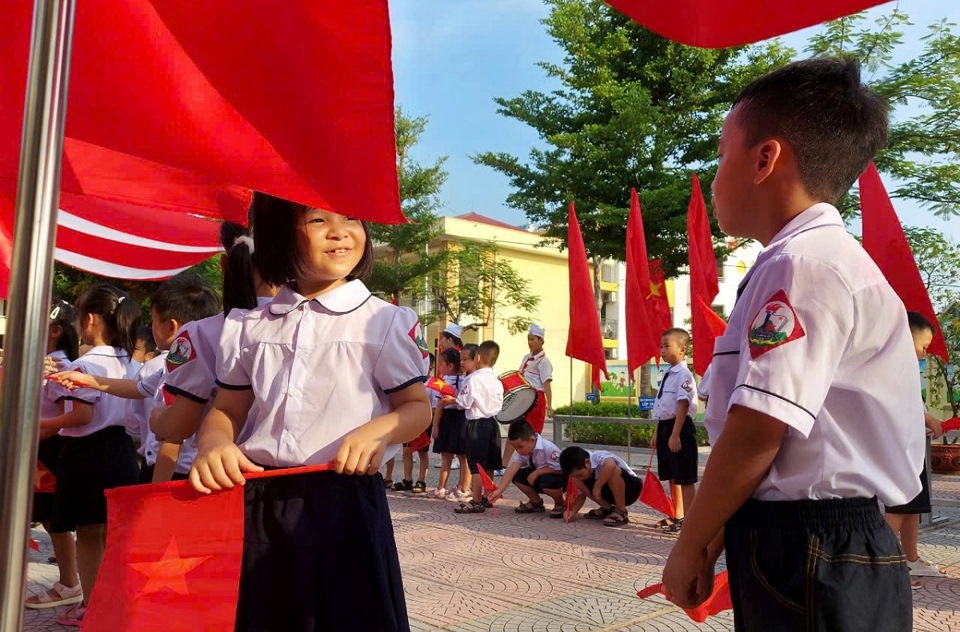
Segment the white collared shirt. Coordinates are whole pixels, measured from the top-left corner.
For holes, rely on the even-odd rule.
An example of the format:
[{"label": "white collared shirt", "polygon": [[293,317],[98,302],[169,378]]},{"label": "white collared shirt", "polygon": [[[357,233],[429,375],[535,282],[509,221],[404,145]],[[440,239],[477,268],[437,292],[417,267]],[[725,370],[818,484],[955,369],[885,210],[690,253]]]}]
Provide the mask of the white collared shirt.
[{"label": "white collared shirt", "polygon": [[[61,410],[59,406],[59,401],[63,399],[63,394],[62,389],[58,391],[55,387],[57,383],[50,380],[44,380],[41,390],[41,399],[40,418],[45,419],[52,418],[61,415]],[[58,350],[47,355],[53,360],[60,363],[60,371],[64,371],[71,370],[73,363],[68,360],[65,352]]]},{"label": "white collared shirt", "polygon": [[501,411],[503,404],[503,386],[491,368],[485,367],[479,369],[468,375],[456,400],[458,405],[465,410],[466,420],[472,420],[492,417]]},{"label": "white collared shirt", "polygon": [[716,340],[705,423],[713,441],[721,433],[730,407],[736,404],[773,416],[789,426],[778,454],[753,497],[763,500],[821,499],[878,496],[885,505],[902,505],[920,493],[919,473],[924,456],[923,409],[915,354],[904,307],[873,261],[846,230],[837,209],[827,204],[816,204],[792,219],[759,255],[733,311],[725,335]]},{"label": "white collared shirt", "polygon": [[[237,443],[248,458],[265,466],[284,467],[326,463],[333,459],[345,434],[392,410],[389,394],[425,381],[429,363],[425,340],[416,314],[408,308],[397,307],[372,296],[362,282],[356,279],[310,301],[285,285],[269,305],[245,313],[231,312],[225,322],[218,352],[217,385],[230,389],[252,388],[255,400]],[[384,459],[391,458],[398,446],[391,446]]]},{"label": "white collared shirt", "polygon": [[[57,398],[69,401],[79,401],[92,405],[92,417],[90,422],[81,426],[62,428],[58,434],[70,437],[80,437],[87,436],[110,426],[119,426],[127,428],[128,410],[127,400],[103,393],[97,389],[83,388],[71,390],[57,384],[54,388]],[[98,377],[126,379],[129,361],[127,352],[122,349],[109,346],[96,346],[74,363],[72,369]]]},{"label": "white collared shirt", "polygon": [[627,463],[619,456],[613,452],[602,450],[596,450],[594,451],[589,451],[591,466],[594,479],[598,478],[604,463],[608,459],[613,459],[620,468],[624,469],[632,476],[637,477],[637,475]]},{"label": "white collared shirt", "polygon": [[662,388],[658,389],[658,394],[655,400],[653,412],[653,419],[664,420],[675,418],[679,401],[689,401],[688,416],[696,417],[698,406],[697,399],[695,394],[696,386],[693,375],[683,360],[677,364],[670,367],[663,377],[661,383]]},{"label": "white collared shirt", "polygon": [[553,371],[552,364],[545,354],[544,350],[541,351],[535,355],[529,353],[524,356],[519,371],[527,380],[533,388],[539,391],[544,391],[544,386],[546,382],[552,381]]},{"label": "white collared shirt", "polygon": [[535,470],[545,467],[549,467],[555,470],[559,471],[561,468],[559,459],[560,451],[557,446],[537,433],[535,447],[529,456],[523,456],[516,452],[511,456],[511,461],[519,463],[526,467],[530,467]]},{"label": "white collared shirt", "polygon": [[[145,460],[148,465],[155,465],[159,450],[160,444],[155,435],[149,428],[150,415],[154,409],[164,405],[163,388],[166,375],[166,357],[168,352],[164,351],[143,365],[137,377],[137,389],[145,398],[133,401],[133,413],[139,425],[141,442],[138,452]],[[181,443],[175,471],[180,474],[188,474],[197,452],[195,436],[191,436]]]}]

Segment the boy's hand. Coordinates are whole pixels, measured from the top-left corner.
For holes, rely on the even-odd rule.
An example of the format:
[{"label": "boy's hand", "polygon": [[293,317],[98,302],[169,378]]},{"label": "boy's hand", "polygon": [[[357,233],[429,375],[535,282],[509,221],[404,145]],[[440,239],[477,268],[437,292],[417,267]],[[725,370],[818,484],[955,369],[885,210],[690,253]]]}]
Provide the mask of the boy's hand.
[{"label": "boy's hand", "polygon": [[677,436],[671,435],[668,441],[668,446],[671,452],[676,453],[680,452],[681,448],[681,439]]},{"label": "boy's hand", "polygon": [[541,475],[535,470],[529,474],[527,479],[528,485],[532,487],[536,481]]},{"label": "boy's hand", "polygon": [[564,513],[565,522],[569,522],[577,518],[578,513],[574,513],[570,510],[565,508]]},{"label": "boy's hand", "polygon": [[432,428],[431,438],[434,440],[438,439],[439,435],[439,426],[435,424]]},{"label": "boy's hand", "polygon": [[242,485],[246,482],[242,473],[263,471],[263,468],[250,461],[234,443],[230,442],[218,445],[208,449],[202,449],[197,456],[189,474],[189,480],[196,491],[206,494],[224,489],[231,489],[236,485]]},{"label": "boy's hand", "polygon": [[684,608],[693,608],[704,602],[710,595],[713,589],[715,569],[715,564],[709,562],[706,550],[696,551],[689,550],[679,541],[670,554],[662,575],[663,589],[668,600]]},{"label": "boy's hand", "polygon": [[652,449],[656,449],[657,440],[656,429],[656,427],[650,441],[650,448]]},{"label": "boy's hand", "polygon": [[928,428],[932,431],[933,435],[933,439],[936,439],[943,435],[942,421],[934,419],[929,419],[927,422]]},{"label": "boy's hand", "polygon": [[384,455],[389,444],[388,438],[378,425],[369,423],[359,427],[345,436],[339,448],[335,460],[335,470],[338,474],[361,475],[375,474],[380,468]]},{"label": "boy's hand", "polygon": [[77,371],[67,371],[63,372],[56,372],[49,376],[49,379],[56,381],[65,387],[72,390],[80,388],[92,388],[97,389],[101,387],[94,376]]},{"label": "boy's hand", "polygon": [[594,499],[598,499],[602,497],[602,486],[597,482],[593,487],[592,492],[592,496]]},{"label": "boy's hand", "polygon": [[488,499],[491,503],[495,503],[498,500],[503,497],[503,490],[498,489],[488,494]]},{"label": "boy's hand", "polygon": [[442,403],[445,405],[445,406],[455,404],[456,400],[455,397],[451,396],[448,395],[443,397],[438,401]]}]

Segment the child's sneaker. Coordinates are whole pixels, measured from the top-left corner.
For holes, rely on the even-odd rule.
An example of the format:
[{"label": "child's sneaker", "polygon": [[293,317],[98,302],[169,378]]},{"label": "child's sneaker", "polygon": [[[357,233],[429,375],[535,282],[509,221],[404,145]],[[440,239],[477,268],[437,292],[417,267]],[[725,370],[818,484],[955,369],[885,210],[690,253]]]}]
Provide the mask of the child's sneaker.
[{"label": "child's sneaker", "polygon": [[472,492],[466,491],[457,490],[456,495],[457,499],[461,502],[467,502],[473,499]]},{"label": "child's sneaker", "polygon": [[935,577],[941,575],[942,571],[932,562],[919,558],[914,561],[907,561],[908,570],[910,575],[916,577],[927,577],[931,576]]},{"label": "child's sneaker", "polygon": [[439,488],[434,492],[434,496],[439,499],[445,499],[447,496],[447,490],[443,488]]},{"label": "child's sneaker", "polygon": [[64,626],[81,627],[83,620],[86,608],[82,603],[79,603],[67,611],[57,619],[57,624]]},{"label": "child's sneaker", "polygon": [[417,481],[411,489],[412,493],[418,494],[422,494],[426,492],[426,485],[424,481]]}]

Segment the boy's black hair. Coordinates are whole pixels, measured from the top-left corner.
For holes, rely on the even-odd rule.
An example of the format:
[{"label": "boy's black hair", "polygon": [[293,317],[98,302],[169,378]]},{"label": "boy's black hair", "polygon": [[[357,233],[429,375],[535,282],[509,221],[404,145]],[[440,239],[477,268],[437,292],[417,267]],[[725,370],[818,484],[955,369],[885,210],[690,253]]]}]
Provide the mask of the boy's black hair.
[{"label": "boy's black hair", "polygon": [[689,349],[691,338],[689,332],[681,328],[670,328],[663,332],[661,338],[669,336],[674,336],[678,338],[680,345]]},{"label": "boy's black hair", "polygon": [[250,246],[239,239],[246,237],[251,237],[249,229],[237,223],[231,222],[222,222],[220,230],[220,241],[224,250],[222,270],[223,282],[223,303],[224,313],[228,314],[232,309],[242,309],[249,310],[257,307],[256,285],[254,276],[255,258]]},{"label": "boy's black hair", "polygon": [[535,439],[536,433],[530,424],[524,419],[520,419],[510,423],[508,430],[508,440],[512,441],[517,440],[526,440]]},{"label": "boy's black hair", "polygon": [[461,358],[460,351],[453,348],[449,348],[441,352],[440,356],[443,360],[454,367],[456,375],[460,375],[462,370],[461,365]]},{"label": "boy's black hair", "polygon": [[480,345],[472,343],[464,344],[462,351],[467,353],[468,357],[472,360],[475,360],[478,356],[480,352]]},{"label": "boy's black hair", "polygon": [[935,326],[924,316],[918,312],[908,311],[907,314],[909,327],[912,333],[918,333],[924,331],[928,331],[935,335],[936,331]]},{"label": "boy's black hair", "polygon": [[130,356],[134,353],[136,333],[141,314],[140,307],[127,293],[110,284],[100,283],[90,288],[80,296],[76,305],[78,314],[82,319],[91,314],[100,316],[105,325],[107,342],[112,346],[124,349]]},{"label": "boy's black hair", "polygon": [[575,471],[585,467],[585,460],[590,458],[589,453],[584,449],[578,446],[569,446],[562,451],[560,455],[560,460],[561,470],[564,475],[568,475]]},{"label": "boy's black hair", "polygon": [[181,325],[215,315],[220,311],[220,303],[213,289],[193,274],[181,273],[163,282],[152,295],[151,306],[161,320],[175,320]]},{"label": "boy's black hair", "polygon": [[494,340],[485,340],[479,346],[479,352],[485,364],[489,367],[493,367],[497,362],[499,355],[499,346]]},{"label": "boy's black hair", "polygon": [[76,309],[68,302],[55,297],[52,303],[50,315],[50,325],[61,327],[61,333],[56,343],[57,350],[63,352],[70,361],[76,360],[79,356],[79,336],[76,328],[77,320]]},{"label": "boy's black hair", "polygon": [[852,58],[813,58],[788,64],[754,81],[743,89],[732,105],[738,108],[737,123],[745,132],[746,142],[749,147],[769,138],[784,139],[794,151],[802,183],[812,197],[835,204],[843,197],[888,139],[888,109],[886,104],[862,83],[859,62]]},{"label": "boy's black hair", "polygon": [[463,343],[462,339],[447,332],[441,332],[441,336],[453,342],[455,347],[459,349],[463,347]]},{"label": "boy's black hair", "polygon": [[[254,237],[257,255],[256,260],[257,268],[263,281],[276,286],[281,286],[291,282],[301,275],[302,265],[301,241],[298,234],[301,229],[300,223],[303,215],[311,208],[303,204],[289,201],[260,192],[254,192],[251,208],[254,218]],[[367,221],[361,222],[365,236],[364,250],[359,262],[351,272],[346,276],[347,280],[362,279],[368,277],[373,268],[373,245]]]},{"label": "boy's black hair", "polygon": [[137,328],[135,340],[142,340],[144,343],[144,349],[146,353],[155,353],[157,349],[157,345],[153,335],[151,327],[141,325],[141,326]]}]

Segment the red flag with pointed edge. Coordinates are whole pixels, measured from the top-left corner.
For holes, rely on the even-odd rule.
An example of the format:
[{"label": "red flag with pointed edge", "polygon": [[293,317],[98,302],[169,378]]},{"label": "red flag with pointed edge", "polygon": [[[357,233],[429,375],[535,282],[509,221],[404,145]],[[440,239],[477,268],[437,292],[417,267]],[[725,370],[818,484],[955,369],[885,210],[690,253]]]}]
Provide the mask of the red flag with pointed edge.
[{"label": "red flag with pointed edge", "polygon": [[723,335],[726,329],[727,324],[725,320],[721,317],[708,305],[704,301],[702,297],[698,296],[694,308],[700,311],[702,321],[705,322],[714,339]]},{"label": "red flag with pointed edge", "polygon": [[456,395],[456,391],[454,387],[448,384],[438,377],[430,377],[426,383],[426,387],[437,392],[442,396],[450,396],[452,397]]},{"label": "red flag with pointed edge", "polygon": [[[692,174],[692,189],[687,218],[689,249],[689,267],[691,299],[694,304],[698,298],[708,305],[712,304],[719,291],[719,283],[709,218],[697,175]],[[715,338],[701,310],[693,309],[691,318],[694,355],[693,360],[695,372],[700,375],[704,374],[712,359]]]},{"label": "red flag with pointed edge", "polygon": [[646,470],[645,478],[641,490],[639,501],[659,512],[671,518],[676,517],[674,504],[667,495],[659,479],[652,472],[652,463],[654,452],[651,451]]},{"label": "red flag with pointed edge", "polygon": [[[702,623],[710,616],[732,609],[732,603],[729,586],[728,571],[723,571],[715,575],[713,592],[702,604],[692,609],[682,609],[695,622]],[[663,594],[663,586],[661,582],[647,587],[637,593],[638,598],[646,599],[658,594]]]},{"label": "red flag with pointed edge", "polygon": [[950,419],[943,422],[942,425],[943,432],[947,432],[956,430],[960,430],[960,417],[955,417]]},{"label": "red flag with pointed edge", "polygon": [[[478,465],[478,473],[481,479],[483,489],[488,496],[497,490],[497,486],[482,466]],[[498,516],[496,508],[494,506],[492,509],[495,516]]]},{"label": "red flag with pointed edge", "polygon": [[56,488],[56,479],[53,473],[39,461],[37,461],[34,479],[34,491],[41,493],[54,493]]},{"label": "red flag with pointed edge", "polygon": [[804,0],[783,4],[748,0],[678,0],[674,2],[652,2],[648,0],[605,0],[608,4],[645,27],[669,39],[692,46],[712,48],[725,48],[753,43],[852,14],[883,3],[889,0]]},{"label": "red flag with pointed edge", "polygon": [[574,505],[580,494],[580,490],[576,485],[572,476],[568,476],[565,497],[565,508],[566,510],[565,521],[569,523],[570,518],[572,514]]},{"label": "red flag with pointed edge", "polygon": [[413,452],[419,452],[430,446],[431,438],[430,433],[424,432],[421,434],[408,444],[409,449]]},{"label": "red flag with pointed edge", "polygon": [[[106,492],[108,508],[107,547],[82,628],[88,632],[152,632],[156,630],[230,630],[234,629],[244,532],[244,486],[237,486],[232,489],[207,495],[194,492],[188,480],[115,488]],[[262,478],[332,470],[333,463],[322,465],[245,474],[246,479]]]},{"label": "red flag with pointed edge", "polygon": [[627,229],[626,260],[626,279],[625,306],[628,362],[628,371],[632,376],[636,369],[654,357],[659,362],[660,338],[663,330],[659,328],[653,308],[653,302],[648,300],[652,294],[652,284],[645,240],[641,210],[636,190],[631,188],[631,203]]},{"label": "red flag with pointed edge", "polygon": [[936,314],[899,220],[875,167],[872,162],[859,180],[862,216],[862,245],[880,269],[908,311],[918,312],[928,319],[936,327],[935,336],[928,349],[929,354],[936,355],[949,362],[947,349]]},{"label": "red flag with pointed edge", "polygon": [[660,259],[656,259],[649,262],[650,276],[650,290],[646,297],[648,308],[656,324],[655,329],[662,333],[673,326],[666,286],[665,276]]},{"label": "red flag with pointed edge", "polygon": [[608,377],[604,350],[591,273],[581,231],[573,202],[569,204],[568,227],[569,311],[570,316],[566,352],[567,357],[578,359],[593,366],[591,381],[596,388],[600,390],[599,371]]}]

